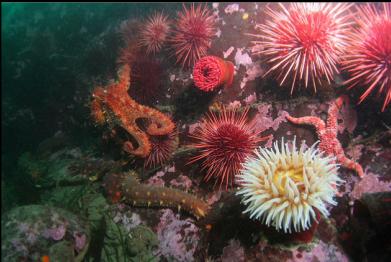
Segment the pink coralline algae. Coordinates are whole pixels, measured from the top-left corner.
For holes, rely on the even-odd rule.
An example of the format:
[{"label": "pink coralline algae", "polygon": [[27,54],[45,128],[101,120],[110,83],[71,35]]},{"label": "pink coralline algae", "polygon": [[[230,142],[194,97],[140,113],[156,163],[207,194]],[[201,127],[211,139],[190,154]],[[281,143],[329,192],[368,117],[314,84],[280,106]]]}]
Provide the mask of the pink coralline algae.
[{"label": "pink coralline algae", "polygon": [[147,184],[151,185],[160,186],[164,186],[165,184],[164,180],[160,177],[163,177],[165,174],[166,173],[162,171],[158,171],[154,176],[149,178],[146,182]]},{"label": "pink coralline algae", "polygon": [[[279,110],[276,118],[274,120],[272,116],[271,117],[271,112],[269,112],[271,105],[265,104],[261,104],[263,105],[258,106],[258,112],[256,116],[255,115],[256,123],[256,128],[262,132],[271,128],[275,131],[278,129],[281,123],[286,122],[286,116],[289,116],[288,112],[287,112],[283,110]],[[270,135],[269,139],[265,145],[265,147],[272,147],[273,135]]]},{"label": "pink coralline algae", "polygon": [[251,94],[245,98],[244,103],[245,101],[246,105],[250,105],[256,102],[257,101],[257,97],[255,92],[252,94]]},{"label": "pink coralline algae", "polygon": [[207,202],[210,206],[214,204],[215,202],[219,201],[222,195],[222,193],[223,191],[218,190],[220,191],[211,192],[213,193],[208,194],[207,198]]},{"label": "pink coralline algae", "polygon": [[292,259],[288,259],[287,262],[311,262],[315,261],[324,262],[333,261],[344,262],[348,262],[350,261],[346,254],[344,254],[342,249],[332,244],[330,244],[320,241],[320,243],[310,251],[299,252],[298,250],[294,250],[292,255],[293,257]]},{"label": "pink coralline algae", "polygon": [[378,176],[373,173],[370,172],[363,177],[364,178],[357,183],[356,183],[350,195],[353,199],[360,199],[363,193],[374,193],[379,192],[390,191],[391,189],[391,183],[387,182],[383,182],[379,181]]},{"label": "pink coralline algae", "polygon": [[81,233],[75,232],[74,231],[73,237],[74,235],[75,243],[75,249],[78,253],[79,252],[85,247],[86,241],[86,235]]},{"label": "pink coralline algae", "polygon": [[192,180],[188,177],[183,175],[179,175],[177,178],[170,181],[170,185],[174,186],[186,191],[190,189],[192,185]]},{"label": "pink coralline algae", "polygon": [[241,102],[237,100],[234,101],[229,103],[227,107],[228,110],[235,110],[240,108],[241,106]]},{"label": "pink coralline algae", "polygon": [[341,133],[346,129],[351,135],[357,125],[357,114],[353,107],[349,106],[350,105],[346,105],[341,108],[337,117],[338,121],[338,132]]},{"label": "pink coralline algae", "polygon": [[127,212],[123,212],[119,209],[114,218],[113,219],[114,222],[117,223],[121,223],[125,228],[128,232],[132,229],[137,227],[138,226],[142,223],[140,216],[136,213],[131,213],[131,215]]},{"label": "pink coralline algae", "polygon": [[359,176],[362,177],[364,176],[364,172],[360,164],[346,157],[342,146],[337,138],[338,128],[338,120],[337,122],[338,112],[344,103],[348,104],[349,100],[347,96],[341,96],[334,101],[330,106],[328,112],[328,118],[326,123],[318,117],[309,116],[297,118],[288,115],[287,118],[291,123],[302,125],[300,124],[310,125],[314,126],[320,141],[319,145],[319,149],[325,153],[325,154],[335,156],[337,160],[343,167],[356,171]]},{"label": "pink coralline algae", "polygon": [[244,248],[241,246],[239,241],[237,240],[231,239],[228,246],[224,247],[222,256],[221,257],[221,261],[224,262],[244,262],[245,260]]},{"label": "pink coralline algae", "polygon": [[279,126],[282,122],[286,122],[285,118],[288,114],[286,111],[282,110],[278,112],[278,114],[277,118],[273,119],[270,112],[269,111],[271,107],[271,105],[265,104],[258,106],[258,113],[256,116],[257,122],[257,126],[261,131],[261,132],[271,128],[275,131],[279,128]]},{"label": "pink coralline algae", "polygon": [[163,255],[167,260],[184,261],[194,261],[194,253],[196,249],[198,242],[200,238],[198,234],[200,230],[193,223],[191,219],[181,220],[179,219],[179,215],[175,215],[171,209],[165,209],[160,219],[160,222],[157,227],[157,232],[159,243],[159,250],[157,251],[157,255]]},{"label": "pink coralline algae", "polygon": [[44,232],[44,236],[49,237],[56,241],[58,241],[64,238],[66,232],[66,228],[63,224],[57,227],[53,227],[49,229],[48,229]]}]

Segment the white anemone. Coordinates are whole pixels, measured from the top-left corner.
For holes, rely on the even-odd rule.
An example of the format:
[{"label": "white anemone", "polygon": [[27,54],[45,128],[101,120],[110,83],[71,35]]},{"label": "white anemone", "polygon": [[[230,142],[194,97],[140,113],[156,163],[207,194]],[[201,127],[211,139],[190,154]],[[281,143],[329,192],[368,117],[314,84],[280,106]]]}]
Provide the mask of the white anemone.
[{"label": "white anemone", "polygon": [[326,203],[334,205],[338,204],[333,199],[337,191],[336,186],[342,181],[337,175],[338,166],[335,162],[335,158],[330,156],[326,157],[320,152],[315,147],[318,142],[306,149],[303,143],[297,151],[295,138],[291,149],[288,143],[284,144],[284,139],[282,139],[281,148],[276,141],[273,148],[269,149],[265,148],[261,148],[255,150],[255,156],[248,158],[244,164],[238,179],[240,189],[236,194],[242,196],[242,201],[247,207],[244,213],[250,213],[250,218],[261,219],[268,226],[272,225],[278,230],[291,233],[293,228],[296,233],[308,229],[316,218],[315,208],[326,217],[330,214],[326,207]]}]

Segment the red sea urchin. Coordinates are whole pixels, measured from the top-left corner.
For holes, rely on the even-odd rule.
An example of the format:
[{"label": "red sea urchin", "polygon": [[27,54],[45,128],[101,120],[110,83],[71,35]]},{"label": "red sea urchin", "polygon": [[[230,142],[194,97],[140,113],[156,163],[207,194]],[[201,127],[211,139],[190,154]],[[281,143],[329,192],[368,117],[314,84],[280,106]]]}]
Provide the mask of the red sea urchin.
[{"label": "red sea urchin", "polygon": [[207,50],[211,44],[211,39],[215,33],[214,17],[210,13],[206,5],[205,6],[199,5],[196,8],[193,3],[188,10],[184,4],[183,7],[183,11],[179,13],[176,27],[174,30],[174,35],[170,41],[177,57],[177,63],[181,63],[182,67],[195,65],[194,64],[197,60],[206,55]]},{"label": "red sea urchin", "polygon": [[129,92],[130,96],[139,103],[149,105],[155,105],[158,99],[162,97],[164,73],[163,69],[159,61],[153,57],[144,55],[134,44],[130,43],[127,47],[122,49],[118,59],[117,60],[118,64],[129,64],[131,68],[131,85],[132,87]]},{"label": "red sea urchin", "polygon": [[343,68],[349,72],[351,76],[344,84],[349,84],[348,89],[362,85],[369,86],[361,96],[359,102],[360,103],[377,87],[377,94],[386,96],[382,108],[383,112],[391,100],[391,3],[383,3],[383,11],[381,14],[372,3],[358,8],[358,15],[354,17],[360,28],[354,30],[349,34],[349,38],[351,45],[348,49],[347,54],[342,62]]},{"label": "red sea urchin", "polygon": [[140,35],[140,39],[139,44],[146,47],[147,54],[154,53],[158,52],[162,47],[167,38],[168,34],[170,28],[167,16],[163,15],[163,13],[155,13],[153,16],[149,17],[142,29]]},{"label": "red sea urchin", "polygon": [[193,76],[195,85],[200,89],[207,92],[213,90],[219,86],[224,85],[228,87],[232,84],[234,73],[234,66],[232,62],[224,60],[218,57],[212,56],[206,56],[197,61],[193,71]]},{"label": "red sea urchin", "polygon": [[206,169],[207,173],[204,180],[208,181],[213,177],[217,178],[215,184],[220,180],[220,187],[224,183],[227,189],[228,185],[232,185],[234,181],[235,175],[239,173],[242,164],[248,156],[252,154],[258,143],[269,138],[258,136],[260,132],[255,127],[255,121],[248,122],[247,119],[249,108],[246,108],[243,113],[239,114],[234,110],[228,112],[224,107],[222,111],[219,115],[212,112],[204,118],[200,127],[190,136],[198,140],[191,146],[200,150],[199,154],[190,160],[189,164],[202,159],[202,169]]},{"label": "red sea urchin", "polygon": [[[280,12],[267,8],[266,13],[271,19],[264,24],[255,26],[261,29],[261,34],[252,35],[263,39],[260,41],[252,41],[256,45],[262,45],[261,51],[256,51],[253,53],[263,55],[270,68],[265,74],[265,76],[272,72],[277,74],[277,78],[282,86],[286,80],[291,81],[291,94],[297,82],[304,83],[306,88],[310,82],[316,92],[317,83],[321,85],[325,78],[330,85],[334,73],[338,72],[336,66],[340,59],[342,52],[346,47],[346,41],[345,34],[349,24],[348,20],[349,16],[343,14],[350,6],[350,4],[332,3],[291,3],[288,9],[283,4],[279,4],[282,10]],[[292,75],[292,78],[287,76]]]},{"label": "red sea urchin", "polygon": [[130,90],[130,94],[134,99],[140,103],[150,105],[155,105],[158,99],[162,97],[163,93],[164,84],[163,80],[164,75],[164,71],[159,61],[149,56],[144,56],[139,53],[136,57],[136,59],[130,63],[132,72],[131,84],[133,88]]},{"label": "red sea urchin", "polygon": [[150,136],[150,140],[152,148],[150,154],[146,157],[144,165],[146,167],[154,167],[158,165],[161,165],[171,158],[172,155],[178,146],[178,132],[175,130],[167,135],[161,136]]}]

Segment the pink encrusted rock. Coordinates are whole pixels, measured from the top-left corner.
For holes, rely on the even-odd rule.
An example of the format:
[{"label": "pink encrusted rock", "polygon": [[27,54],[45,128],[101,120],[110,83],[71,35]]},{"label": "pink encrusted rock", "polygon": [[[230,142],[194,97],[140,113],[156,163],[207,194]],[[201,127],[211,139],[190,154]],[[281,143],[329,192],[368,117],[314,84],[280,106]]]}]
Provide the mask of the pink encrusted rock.
[{"label": "pink encrusted rock", "polygon": [[174,186],[186,191],[190,189],[192,185],[192,180],[186,176],[182,175],[179,175],[177,178],[170,181],[170,185]]},{"label": "pink encrusted rock", "polygon": [[241,52],[245,49],[243,48],[237,48],[237,51],[234,58],[236,67],[239,68],[241,64],[242,65],[246,67],[249,66],[253,64],[253,62],[251,58],[246,52]]},{"label": "pink encrusted rock", "polygon": [[259,77],[260,77],[264,74],[264,70],[261,68],[260,64],[256,63],[251,64],[253,65],[249,65],[246,71],[246,77],[247,81],[252,81]]},{"label": "pink encrusted rock", "polygon": [[118,211],[113,218],[113,222],[122,224],[124,227],[128,232],[132,229],[136,227],[141,224],[142,224],[142,221],[139,215],[139,214],[132,212],[130,216],[129,212],[121,212],[119,209]]},{"label": "pink encrusted rock", "polygon": [[241,246],[239,241],[234,239],[232,239],[229,241],[229,245],[223,248],[223,253],[221,257],[221,261],[224,262],[241,262],[245,261],[245,259],[244,248]]},{"label": "pink encrusted rock", "polygon": [[216,192],[214,192],[212,193],[207,196],[207,201],[208,205],[212,205],[216,202],[220,200],[222,193],[222,191],[220,190]]},{"label": "pink encrusted rock", "polygon": [[244,99],[244,102],[247,104],[245,105],[250,105],[256,102],[257,100],[257,96],[255,92],[254,93],[249,95],[249,96]]},{"label": "pink encrusted rock", "polygon": [[168,167],[164,170],[167,172],[171,172],[172,173],[176,172],[176,170],[175,166],[170,166],[172,167]]},{"label": "pink encrusted rock", "polygon": [[163,177],[165,174],[166,173],[162,171],[158,171],[155,175],[155,176],[152,177],[147,180],[146,183],[147,184],[159,186],[164,186],[165,184],[164,180],[160,178]]},{"label": "pink encrusted rock", "polygon": [[366,147],[364,145],[360,144],[356,145],[354,145],[354,146],[346,150],[346,154],[354,161],[358,161],[360,158],[362,154],[362,150]]},{"label": "pink encrusted rock", "polygon": [[184,220],[179,219],[179,215],[175,215],[171,209],[164,209],[158,225],[156,230],[159,242],[159,247],[156,255],[160,255],[163,256],[170,261],[172,260],[179,261],[194,261],[194,253],[198,244],[199,238],[199,228],[194,225],[192,219],[188,219]]},{"label": "pink encrusted rock", "polygon": [[231,110],[236,109],[241,107],[241,102],[237,100],[234,101],[228,104],[227,109]]},{"label": "pink encrusted rock", "polygon": [[345,104],[341,109],[338,114],[337,118],[339,121],[338,128],[338,132],[341,133],[346,129],[350,134],[352,134],[357,125],[357,114],[353,107],[350,106]]},{"label": "pink encrusted rock", "polygon": [[263,104],[258,106],[258,112],[255,117],[256,118],[256,122],[257,130],[258,128],[261,132],[266,130],[270,128],[273,124],[273,119],[269,113],[269,108],[270,110],[271,105],[267,104]]},{"label": "pink encrusted rock", "polygon": [[77,232],[74,232],[73,236],[75,240],[75,249],[78,253],[79,252],[85,247],[86,241],[87,239],[85,234]]},{"label": "pink encrusted rock", "polygon": [[51,238],[56,241],[58,241],[64,238],[66,232],[66,228],[65,225],[62,224],[57,227],[55,227],[48,229],[44,232],[44,236],[47,237],[47,236]]},{"label": "pink encrusted rock", "polygon": [[228,57],[233,52],[235,48],[232,46],[228,49],[226,50],[228,51],[223,52],[223,55],[224,59]]},{"label": "pink encrusted rock", "polygon": [[263,104],[259,106],[258,107],[258,112],[256,116],[255,116],[257,123],[257,128],[258,128],[262,131],[264,131],[270,128],[271,128],[275,131],[278,129],[280,124],[287,121],[285,116],[289,115],[287,111],[281,110],[278,111],[277,118],[273,119],[270,112],[269,111],[271,107],[272,106],[267,104]]},{"label": "pink encrusted rock", "polygon": [[233,14],[234,12],[238,12],[239,10],[239,4],[235,3],[233,4],[231,4],[227,6],[224,10],[226,14]]},{"label": "pink encrusted rock", "polygon": [[287,262],[311,262],[315,261],[322,262],[336,261],[341,262],[348,262],[350,261],[347,255],[342,251],[344,250],[338,247],[338,246],[320,241],[320,243],[316,245],[313,249],[308,252],[306,251],[301,252],[297,250],[297,249],[293,251],[292,258],[287,260]]},{"label": "pink encrusted rock", "polygon": [[387,182],[383,182],[379,181],[378,177],[379,176],[371,172],[369,172],[360,180],[355,184],[353,189],[350,195],[353,199],[360,199],[363,193],[373,193],[386,191],[390,191],[391,189],[391,183]]}]

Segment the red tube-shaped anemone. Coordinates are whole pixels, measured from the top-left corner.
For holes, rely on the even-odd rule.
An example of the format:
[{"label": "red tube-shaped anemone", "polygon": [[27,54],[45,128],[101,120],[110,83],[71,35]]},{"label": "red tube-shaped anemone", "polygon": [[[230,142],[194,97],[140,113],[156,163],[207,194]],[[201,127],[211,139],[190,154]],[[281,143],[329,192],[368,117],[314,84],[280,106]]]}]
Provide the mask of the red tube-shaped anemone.
[{"label": "red tube-shaped anemone", "polygon": [[193,71],[193,77],[195,85],[200,89],[207,92],[212,91],[218,87],[224,85],[228,87],[232,84],[233,80],[234,71],[234,67],[233,63],[224,60],[218,57],[212,56],[207,56],[200,59],[196,64]]}]

